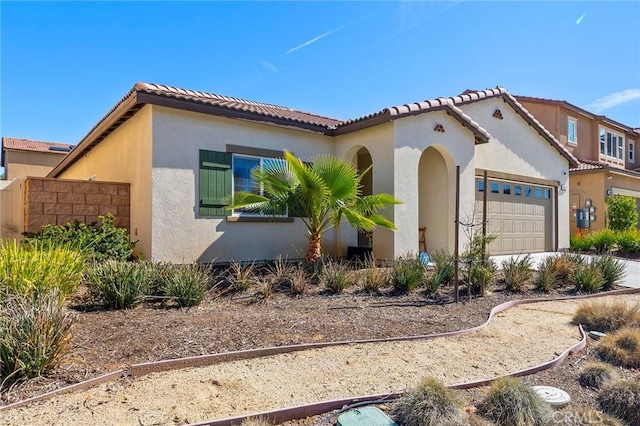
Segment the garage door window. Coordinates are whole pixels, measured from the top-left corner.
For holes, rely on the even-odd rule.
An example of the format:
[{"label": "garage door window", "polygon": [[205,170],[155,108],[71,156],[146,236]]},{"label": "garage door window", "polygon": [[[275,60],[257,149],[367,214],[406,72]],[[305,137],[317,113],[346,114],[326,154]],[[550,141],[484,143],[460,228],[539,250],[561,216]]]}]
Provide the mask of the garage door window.
[{"label": "garage door window", "polygon": [[532,188],[527,186],[526,188],[525,186],[525,197],[531,197],[532,195]]},{"label": "garage door window", "polygon": [[547,199],[551,199],[551,190],[549,189],[545,189],[544,192],[544,198]]},{"label": "garage door window", "polygon": [[511,193],[511,185],[506,183],[504,183],[503,186],[503,194],[508,195],[512,194]]},{"label": "garage door window", "polygon": [[500,192],[499,189],[499,183],[495,182],[491,182],[491,193],[496,193],[496,194]]},{"label": "garage door window", "polygon": [[519,185],[515,185],[514,188],[514,195],[517,196],[522,196],[522,187]]}]

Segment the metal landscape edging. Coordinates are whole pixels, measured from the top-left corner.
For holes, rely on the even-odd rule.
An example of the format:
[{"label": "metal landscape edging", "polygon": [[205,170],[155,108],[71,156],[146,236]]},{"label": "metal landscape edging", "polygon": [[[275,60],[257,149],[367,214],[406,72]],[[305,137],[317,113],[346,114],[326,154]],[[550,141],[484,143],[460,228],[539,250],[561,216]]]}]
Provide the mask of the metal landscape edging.
[{"label": "metal landscape edging", "polygon": [[[464,334],[479,330],[487,326],[495,315],[509,308],[524,304],[569,300],[574,300],[640,293],[640,288],[629,288],[593,294],[574,296],[567,296],[556,298],[536,298],[510,301],[502,303],[492,308],[486,321],[478,326],[461,330],[427,335],[364,340],[304,344],[246,350],[173,359],[146,363],[134,364],[127,368],[121,369],[90,379],[64,387],[30,398],[0,407],[0,412],[25,406],[31,403],[77,391],[82,391],[107,382],[117,380],[127,376],[135,378],[151,373],[187,368],[202,367],[228,361],[241,360],[311,349],[358,344],[403,341],[427,340]],[[313,412],[312,407],[330,407],[318,414],[333,410],[333,406],[341,402],[346,406],[349,401],[353,402],[370,400],[371,396],[366,396],[322,402],[233,418],[195,423],[194,425],[226,426],[235,424],[244,419],[258,416],[277,415],[282,412],[300,413]],[[511,375],[522,375],[531,374],[557,365],[563,361],[569,353],[583,349],[586,344],[586,335],[580,326],[583,339],[552,361],[535,367],[510,374]],[[455,384],[450,387],[462,389],[483,385],[496,378],[477,382]],[[397,398],[401,393],[372,396],[377,399],[384,397],[388,398],[393,395]],[[538,368],[530,373],[525,372]],[[316,414],[307,414],[303,417]],[[293,417],[289,420],[300,417]]]}]

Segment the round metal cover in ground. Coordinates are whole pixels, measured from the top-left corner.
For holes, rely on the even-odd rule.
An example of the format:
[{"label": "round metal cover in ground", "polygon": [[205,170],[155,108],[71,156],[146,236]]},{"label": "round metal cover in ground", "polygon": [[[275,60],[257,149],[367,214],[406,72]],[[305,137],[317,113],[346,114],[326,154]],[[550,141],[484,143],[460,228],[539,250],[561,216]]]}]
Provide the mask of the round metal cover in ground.
[{"label": "round metal cover in ground", "polygon": [[570,397],[568,393],[561,389],[549,386],[532,386],[533,390],[545,401],[551,405],[556,407],[560,407],[566,405],[570,402]]}]

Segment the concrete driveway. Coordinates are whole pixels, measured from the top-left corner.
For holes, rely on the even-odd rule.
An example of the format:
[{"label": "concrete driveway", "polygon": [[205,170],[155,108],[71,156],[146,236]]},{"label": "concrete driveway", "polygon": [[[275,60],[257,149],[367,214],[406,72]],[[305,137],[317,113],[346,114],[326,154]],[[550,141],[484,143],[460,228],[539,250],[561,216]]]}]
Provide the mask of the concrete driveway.
[{"label": "concrete driveway", "polygon": [[[640,288],[640,261],[636,260],[627,260],[619,259],[625,266],[625,270],[626,274],[623,280],[620,284],[622,286],[634,288]],[[533,267],[537,268],[538,264],[546,257],[552,255],[556,255],[559,253],[547,252],[545,253],[532,253],[531,257],[533,261]],[[518,255],[503,255],[499,256],[490,256],[497,264],[499,268],[500,268],[503,261],[509,258],[518,257]],[[586,255],[582,256],[591,259],[594,256]]]}]

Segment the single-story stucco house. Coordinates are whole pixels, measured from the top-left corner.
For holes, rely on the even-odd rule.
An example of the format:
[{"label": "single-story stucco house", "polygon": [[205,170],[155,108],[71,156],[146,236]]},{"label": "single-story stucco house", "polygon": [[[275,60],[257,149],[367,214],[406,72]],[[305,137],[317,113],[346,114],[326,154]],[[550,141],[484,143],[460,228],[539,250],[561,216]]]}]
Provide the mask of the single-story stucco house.
[{"label": "single-story stucco house", "polygon": [[[500,235],[490,248],[493,254],[552,251],[569,246],[569,218],[568,170],[579,163],[506,89],[498,88],[388,108],[360,118],[343,121],[268,104],[156,84],[138,83],[126,94],[51,173],[49,177],[130,183],[130,229],[133,239],[139,239],[138,249],[147,259],[181,262],[273,259],[278,257],[301,258],[306,248],[306,230],[299,219],[288,217],[266,217],[224,210],[223,198],[242,186],[249,170],[266,159],[280,157],[285,149],[304,160],[321,153],[331,153],[352,160],[360,170],[372,165],[372,172],[364,182],[363,193],[388,192],[404,202],[384,210],[386,215],[397,224],[397,232],[377,228],[370,239],[345,226],[326,236],[322,248],[329,254],[346,255],[348,246],[372,246],[375,257],[389,259],[410,252],[418,253],[419,227],[427,227],[427,251],[442,249],[454,252],[456,167],[460,167],[459,206],[461,222],[477,221],[483,190],[488,191],[488,231]],[[486,170],[489,180],[485,189],[481,178]],[[463,248],[467,238],[461,230],[459,240]]]}]

